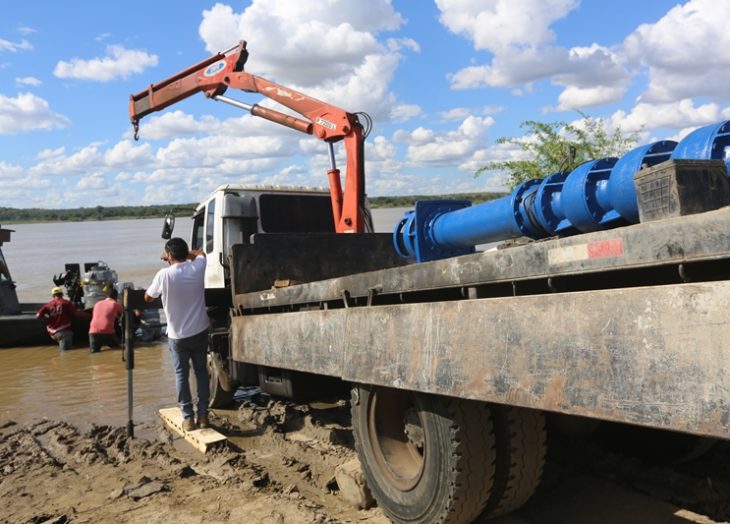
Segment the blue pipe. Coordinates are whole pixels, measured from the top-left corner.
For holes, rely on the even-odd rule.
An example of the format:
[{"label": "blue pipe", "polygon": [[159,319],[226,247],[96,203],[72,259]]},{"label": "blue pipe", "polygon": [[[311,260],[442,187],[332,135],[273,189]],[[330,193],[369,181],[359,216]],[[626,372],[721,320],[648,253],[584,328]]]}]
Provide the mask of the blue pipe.
[{"label": "blue pipe", "polygon": [[676,149],[677,143],[670,140],[664,140],[641,146],[633,149],[621,157],[612,169],[608,185],[608,197],[614,209],[602,220],[602,225],[609,227],[616,225],[623,225],[619,222],[622,218],[629,223],[639,223],[639,217],[636,193],[634,182],[634,174],[644,167],[650,167],[669,159],[672,152]]},{"label": "blue pipe", "polygon": [[643,168],[650,167],[671,158],[722,159],[730,166],[730,120],[695,130],[678,144],[670,140],[660,141],[634,148],[619,159],[611,157],[586,162],[569,173],[555,173],[541,180],[530,180],[520,185],[508,196],[471,207],[468,201],[418,201],[414,211],[409,211],[395,228],[393,235],[396,250],[401,256],[420,262],[474,252],[474,245],[523,236],[535,239],[551,236],[593,231],[639,222],[639,217],[633,176]]},{"label": "blue pipe", "polygon": [[677,146],[672,154],[672,158],[677,159],[720,159],[725,161],[729,174],[730,172],[730,119],[719,123],[713,124],[696,129],[685,137]]}]

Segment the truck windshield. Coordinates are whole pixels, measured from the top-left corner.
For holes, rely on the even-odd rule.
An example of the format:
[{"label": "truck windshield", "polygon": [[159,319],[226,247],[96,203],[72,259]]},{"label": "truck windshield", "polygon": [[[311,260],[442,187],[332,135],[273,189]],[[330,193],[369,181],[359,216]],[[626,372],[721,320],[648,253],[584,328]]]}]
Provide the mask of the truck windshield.
[{"label": "truck windshield", "polygon": [[335,232],[330,196],[326,195],[311,194],[301,195],[263,194],[260,199],[261,226],[264,232],[270,233],[305,232]]}]

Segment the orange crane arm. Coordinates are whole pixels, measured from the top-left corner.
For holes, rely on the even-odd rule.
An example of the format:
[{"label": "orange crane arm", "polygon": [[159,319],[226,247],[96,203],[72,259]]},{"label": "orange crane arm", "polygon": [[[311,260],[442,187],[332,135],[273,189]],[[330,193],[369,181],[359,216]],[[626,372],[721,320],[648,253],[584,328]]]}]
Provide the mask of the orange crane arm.
[{"label": "orange crane arm", "polygon": [[[201,91],[207,97],[248,110],[251,114],[314,136],[328,143],[330,150],[330,166],[328,176],[336,231],[342,233],[364,233],[364,218],[361,212],[364,201],[365,186],[364,169],[364,132],[357,116],[304,94],[243,71],[248,55],[245,41],[241,41],[238,45],[223,53],[219,53],[130,97],[130,117],[137,138],[139,120],[153,112],[159,111]],[[263,95],[302,115],[305,119],[295,117],[257,104],[249,105],[223,96],[228,87]],[[335,165],[332,145],[342,139],[347,157],[344,192],[339,170]]]}]

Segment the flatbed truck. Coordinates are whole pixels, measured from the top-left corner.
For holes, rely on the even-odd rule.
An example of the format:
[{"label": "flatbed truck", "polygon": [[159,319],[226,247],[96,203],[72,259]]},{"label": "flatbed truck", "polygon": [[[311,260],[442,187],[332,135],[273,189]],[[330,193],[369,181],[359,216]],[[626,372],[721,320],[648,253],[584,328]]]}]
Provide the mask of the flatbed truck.
[{"label": "flatbed truck", "polygon": [[[391,236],[366,232],[367,204],[358,196],[357,224],[346,224],[333,192],[331,210],[321,204],[328,192],[306,192],[293,188],[255,188],[223,186],[197,208],[191,247],[209,246],[209,268],[207,298],[212,325],[209,350],[213,405],[228,401],[237,387],[257,385],[274,394],[296,397],[343,387],[350,388],[354,444],[373,497],[391,520],[404,523],[461,522],[508,513],[526,503],[539,484],[547,450],[547,417],[564,416],[571,419],[618,422],[717,439],[730,439],[730,320],[730,207],[599,231],[548,238],[520,245],[416,263],[395,256]],[[294,223],[265,226],[267,195],[296,196],[301,216],[328,216],[328,220],[298,231]],[[226,59],[220,56],[184,73],[188,76]],[[272,211],[284,217],[290,207],[279,202]],[[143,91],[132,100],[148,102]]]}]

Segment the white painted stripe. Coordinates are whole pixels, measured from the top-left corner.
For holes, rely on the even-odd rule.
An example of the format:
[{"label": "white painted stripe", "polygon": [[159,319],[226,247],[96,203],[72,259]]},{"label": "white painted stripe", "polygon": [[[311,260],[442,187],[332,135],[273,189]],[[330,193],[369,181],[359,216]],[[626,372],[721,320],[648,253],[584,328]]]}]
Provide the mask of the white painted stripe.
[{"label": "white painted stripe", "polygon": [[548,261],[550,265],[562,264],[589,259],[588,250],[588,244],[578,244],[578,245],[555,248],[548,251]]}]

